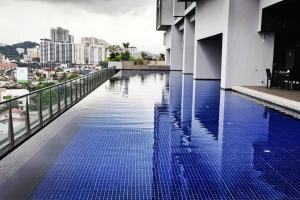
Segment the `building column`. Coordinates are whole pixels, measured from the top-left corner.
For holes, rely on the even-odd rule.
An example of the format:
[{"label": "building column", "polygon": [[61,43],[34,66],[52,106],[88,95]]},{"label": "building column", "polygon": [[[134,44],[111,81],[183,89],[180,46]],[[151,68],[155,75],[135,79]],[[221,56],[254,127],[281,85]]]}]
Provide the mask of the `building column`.
[{"label": "building column", "polygon": [[184,26],[183,45],[183,73],[186,74],[191,74],[193,73],[194,63],[194,55],[195,37],[195,24],[194,22],[190,22],[190,19],[187,17],[185,17],[184,22]]},{"label": "building column", "polygon": [[228,90],[234,86],[265,86],[266,82],[266,68],[272,68],[273,64],[274,48],[275,37],[274,33],[259,33],[257,30],[257,26],[259,19],[259,1],[237,0],[230,0],[230,11],[228,19],[229,20],[228,29],[223,35],[225,46],[222,68],[222,72],[221,87]]},{"label": "building column", "polygon": [[183,62],[183,32],[182,32],[174,25],[172,25],[171,30],[171,42],[170,61],[170,70],[182,70]]},{"label": "building column", "polygon": [[165,58],[165,63],[166,65],[170,65],[170,49],[166,49]]}]

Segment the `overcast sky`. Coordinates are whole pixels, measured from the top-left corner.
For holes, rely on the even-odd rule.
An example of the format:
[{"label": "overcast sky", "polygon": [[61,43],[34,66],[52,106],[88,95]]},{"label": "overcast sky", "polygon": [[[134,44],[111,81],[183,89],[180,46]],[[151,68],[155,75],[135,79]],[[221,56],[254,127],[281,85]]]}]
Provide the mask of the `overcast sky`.
[{"label": "overcast sky", "polygon": [[120,44],[123,42],[130,42],[132,46],[136,46],[141,50],[150,51],[154,53],[159,53],[163,51],[163,39],[162,32],[155,31],[155,0],[0,0],[0,43],[5,43],[10,44],[27,40],[38,42],[42,38],[50,38],[50,28],[60,26],[64,28],[69,29],[71,34],[75,36],[75,41],[78,42],[82,36],[90,36],[104,39],[113,44]]}]

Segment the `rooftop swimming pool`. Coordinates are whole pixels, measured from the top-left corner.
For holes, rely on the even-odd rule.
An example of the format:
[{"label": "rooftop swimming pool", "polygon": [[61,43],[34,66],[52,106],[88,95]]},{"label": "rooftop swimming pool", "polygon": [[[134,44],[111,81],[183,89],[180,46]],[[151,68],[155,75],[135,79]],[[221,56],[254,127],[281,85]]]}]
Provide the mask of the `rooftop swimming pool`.
[{"label": "rooftop swimming pool", "polygon": [[179,72],[121,71],[113,78],[88,96],[15,151],[0,161],[0,199],[170,199],[300,199],[300,121],[294,118],[230,91],[220,90],[220,81],[194,81],[191,75],[183,75]]}]

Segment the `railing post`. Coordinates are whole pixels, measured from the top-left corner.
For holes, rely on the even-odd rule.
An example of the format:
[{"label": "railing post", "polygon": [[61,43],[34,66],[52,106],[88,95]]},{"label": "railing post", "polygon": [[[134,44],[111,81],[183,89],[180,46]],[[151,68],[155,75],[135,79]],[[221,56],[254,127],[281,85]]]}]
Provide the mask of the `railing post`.
[{"label": "railing post", "polygon": [[39,95],[39,112],[40,126],[42,127],[43,126],[43,122],[42,107],[42,94],[43,92],[42,91],[38,93]]},{"label": "railing post", "polygon": [[62,112],[61,111],[61,108],[60,101],[61,103],[60,98],[61,98],[60,91],[60,85],[58,85],[57,88],[57,95],[58,105],[57,103],[58,109],[58,113]]},{"label": "railing post", "polygon": [[26,116],[25,121],[26,119],[26,123],[25,126],[26,124],[27,134],[31,134],[30,122],[29,109],[29,105],[28,100],[29,102],[28,96],[26,96]]},{"label": "railing post", "polygon": [[50,114],[50,118],[51,120],[53,116],[53,112],[52,105],[53,105],[52,102],[52,90],[50,87],[49,91],[50,93],[49,97],[50,95],[49,109]]},{"label": "railing post", "polygon": [[96,88],[96,74],[93,74],[93,90],[97,89]]},{"label": "railing post", "polygon": [[87,82],[86,80],[87,84],[87,89],[86,92],[87,90],[86,96],[89,92],[89,84],[90,86],[89,81],[89,75],[87,75]]},{"label": "railing post", "polygon": [[79,85],[80,91],[80,99],[82,99],[82,79],[80,77],[79,82],[80,80],[79,84],[80,83]]},{"label": "railing post", "polygon": [[98,82],[99,84],[99,77],[98,72],[96,72],[95,77],[96,83],[96,87],[100,86],[99,85]]},{"label": "railing post", "polygon": [[9,103],[9,117],[8,121],[9,119],[8,124],[8,135],[11,145],[14,146],[15,142],[14,137],[13,122],[12,113],[12,109],[11,100]]},{"label": "railing post", "polygon": [[78,93],[77,80],[74,80],[75,86],[75,102],[79,101],[78,100]]},{"label": "railing post", "polygon": [[85,81],[85,77],[83,77],[82,81],[83,79],[83,87],[82,85],[83,93],[83,97],[85,97],[85,84],[86,86]]},{"label": "railing post", "polygon": [[65,98],[64,100],[65,104],[65,110],[66,110],[68,106],[67,103],[67,94],[66,83],[64,83],[64,92],[65,96],[64,94]]},{"label": "railing post", "polygon": [[70,83],[70,94],[71,92],[70,96],[71,98],[70,97],[71,101],[71,105],[73,105],[73,85],[71,80]]}]

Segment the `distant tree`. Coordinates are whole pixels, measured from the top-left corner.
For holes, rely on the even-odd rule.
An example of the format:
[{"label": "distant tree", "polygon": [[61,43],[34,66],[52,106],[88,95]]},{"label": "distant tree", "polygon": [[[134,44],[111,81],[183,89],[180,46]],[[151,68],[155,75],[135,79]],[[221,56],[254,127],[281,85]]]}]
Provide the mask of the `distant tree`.
[{"label": "distant tree", "polygon": [[99,64],[100,66],[104,68],[108,68],[108,62],[106,61],[101,61]]},{"label": "distant tree", "polygon": [[12,99],[12,96],[10,95],[6,95],[8,96],[4,96],[3,99],[6,101]]},{"label": "distant tree", "polygon": [[165,54],[161,53],[160,52],[159,59],[161,61],[165,61]]},{"label": "distant tree", "polygon": [[38,81],[41,82],[45,81],[45,80],[44,76],[40,76],[42,77],[39,77]]},{"label": "distant tree", "polygon": [[121,60],[124,61],[129,61],[131,59],[131,55],[130,55],[129,51],[125,51],[127,52],[121,53]]},{"label": "distant tree", "polygon": [[109,54],[108,60],[111,61],[118,61],[120,59],[119,55],[120,57],[121,47],[118,45],[112,45],[108,47],[107,46],[106,50]]},{"label": "distant tree", "polygon": [[144,65],[144,59],[140,57],[138,58],[134,58],[133,60],[135,65]]},{"label": "distant tree", "polygon": [[130,46],[130,43],[128,41],[127,43],[123,43],[123,48],[124,46],[125,51],[129,51],[128,50]]},{"label": "distant tree", "polygon": [[148,55],[147,54],[146,52],[142,51],[141,53],[141,57],[145,60],[147,60]]},{"label": "distant tree", "polygon": [[10,59],[14,60],[19,61],[23,58],[23,55],[21,55],[15,50],[18,48],[24,48],[26,53],[28,48],[33,48],[37,46],[38,46],[38,44],[34,42],[28,41],[24,41],[26,42],[19,43],[12,45],[8,45],[0,47],[0,53],[3,54]]},{"label": "distant tree", "polygon": [[59,67],[55,69],[56,74],[57,72],[61,72],[65,71],[61,68]]},{"label": "distant tree", "polygon": [[73,72],[68,76],[68,80],[70,80],[78,78],[80,76],[78,72]]}]

